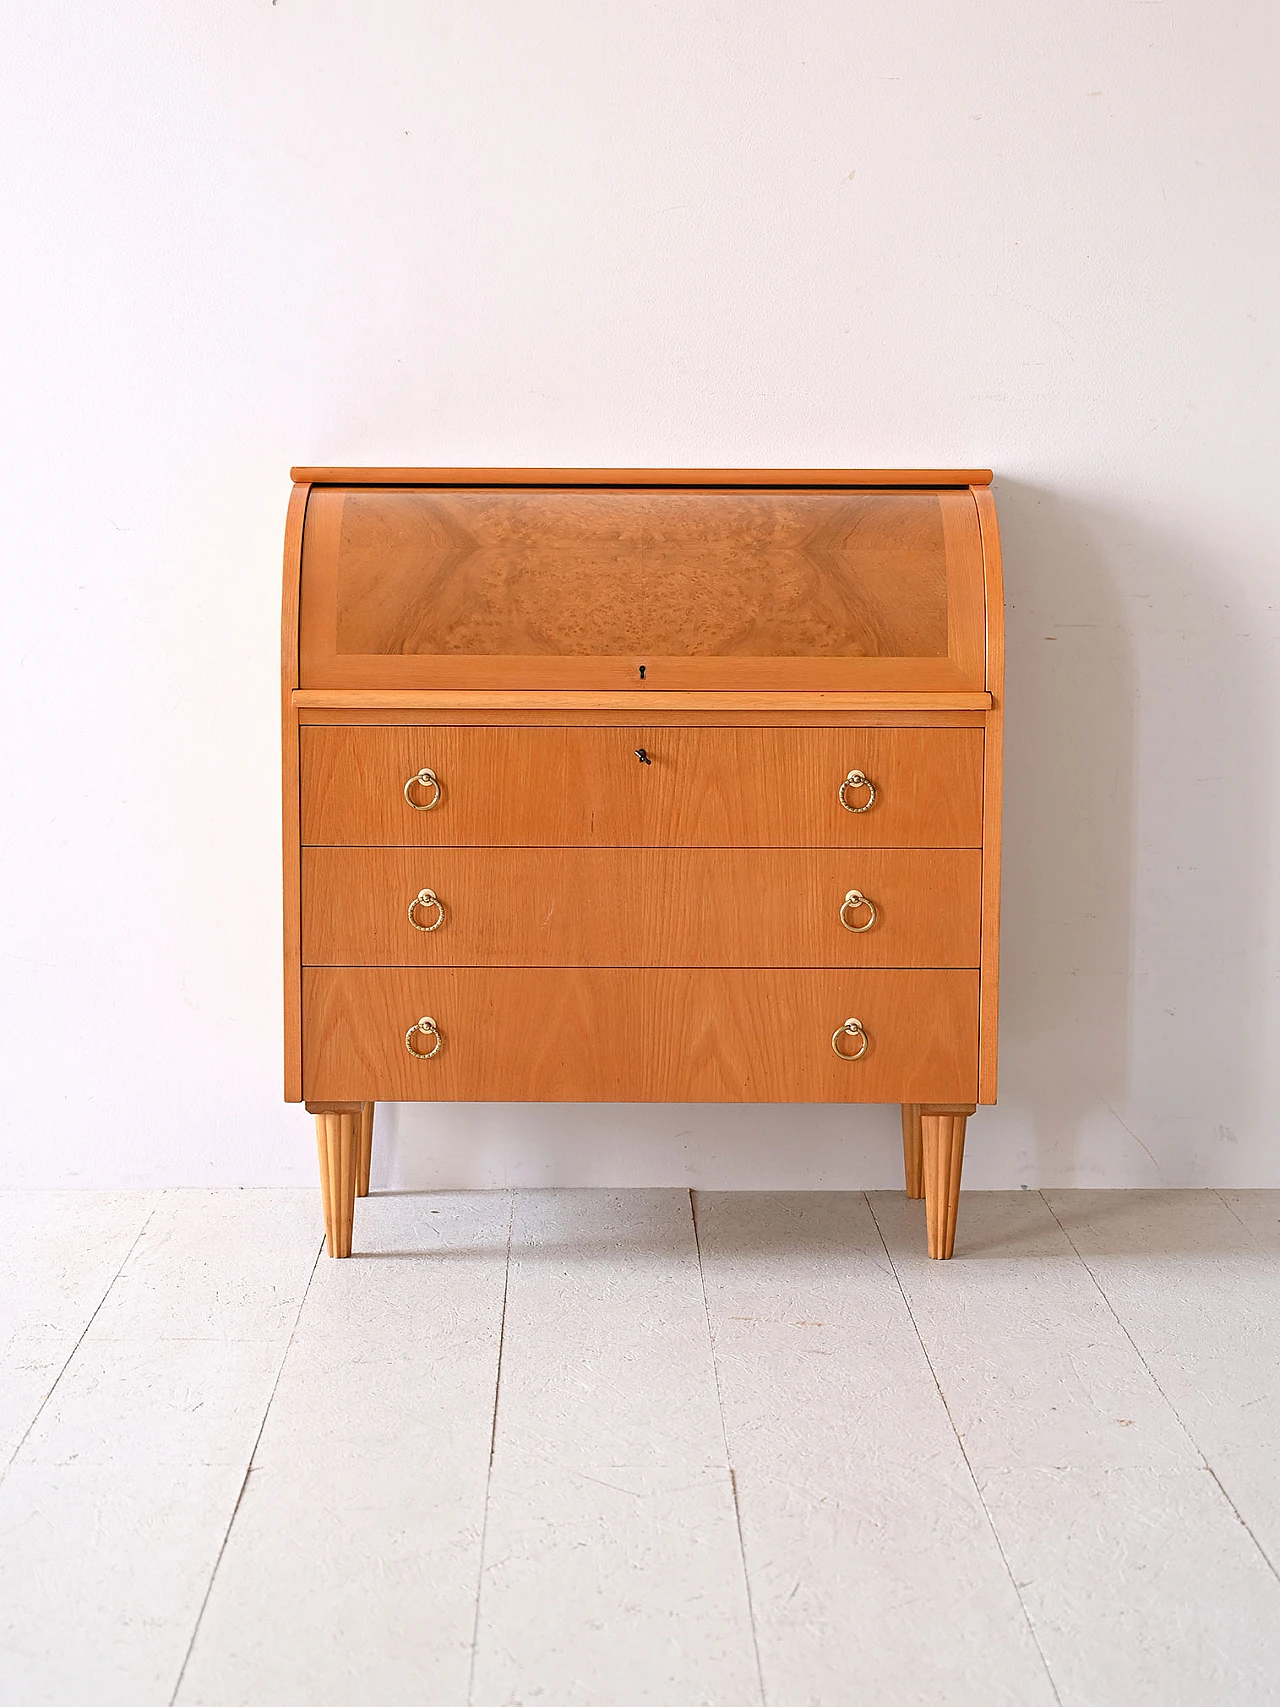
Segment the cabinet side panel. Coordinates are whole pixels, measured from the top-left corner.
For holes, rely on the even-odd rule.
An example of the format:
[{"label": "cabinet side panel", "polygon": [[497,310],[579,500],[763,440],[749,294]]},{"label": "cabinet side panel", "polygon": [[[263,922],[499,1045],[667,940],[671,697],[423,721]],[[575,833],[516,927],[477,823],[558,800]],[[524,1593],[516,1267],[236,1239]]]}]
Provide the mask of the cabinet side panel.
[{"label": "cabinet side panel", "polygon": [[997,1095],[999,968],[1004,688],[1004,603],[1001,552],[994,500],[988,488],[973,488],[982,536],[986,594],[987,659],[986,686],[992,697],[984,738],[983,879],[980,993],[980,1031],[979,1102],[994,1103]]},{"label": "cabinet side panel", "polygon": [[937,493],[943,529],[947,570],[947,654],[964,680],[979,688],[983,682],[986,664],[984,557],[981,530],[971,492],[953,491]]},{"label": "cabinet side panel", "polygon": [[292,488],[287,515],[284,546],[281,634],[282,757],[282,833],[284,1100],[302,1100],[301,901],[301,859],[298,718],[291,699],[299,681],[299,609],[301,552],[309,486],[300,482]]}]

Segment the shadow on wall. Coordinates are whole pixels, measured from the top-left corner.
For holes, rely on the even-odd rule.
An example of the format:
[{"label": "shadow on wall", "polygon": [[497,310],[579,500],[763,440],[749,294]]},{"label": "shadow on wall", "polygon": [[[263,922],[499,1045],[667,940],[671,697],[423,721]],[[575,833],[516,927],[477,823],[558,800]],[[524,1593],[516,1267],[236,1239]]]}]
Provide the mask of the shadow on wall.
[{"label": "shadow on wall", "polygon": [[[969,1188],[1258,1183],[1267,1091],[1257,1080],[1267,1052],[1260,996],[1267,984],[1265,835],[1270,752],[1265,659],[1227,602],[1233,567],[1195,542],[1133,516],[1017,481],[997,485],[1005,563],[1007,680],[1000,1104],[972,1121],[964,1181]],[[901,1160],[896,1109],[796,1105],[493,1105],[390,1106],[381,1110],[374,1182],[410,1188],[507,1185],[687,1185],[709,1189],[900,1188]]]},{"label": "shadow on wall", "polygon": [[902,1186],[900,1127],[897,1108],[824,1105],[624,1104],[422,1104],[379,1107],[372,1184],[414,1190],[460,1186],[686,1186],[705,1189],[831,1190]]},{"label": "shadow on wall", "polygon": [[1006,480],[996,488],[1006,580],[1006,702],[1002,918],[1000,1112],[983,1111],[973,1125],[966,1185],[1038,1184],[1074,1175],[1080,1163],[1078,1135],[1094,1109],[1123,1102],[1128,1084],[1135,791],[1136,665],[1126,613],[1107,547],[1116,525],[1047,490]]},{"label": "shadow on wall", "polygon": [[1267,1059],[1260,995],[1266,981],[1266,830],[1269,819],[1270,723],[1265,658],[1229,599],[1235,575],[1222,550],[1128,514],[1015,481],[998,487],[1006,583],[1007,658],[1001,1104],[975,1125],[966,1185],[1197,1185],[1259,1179],[1240,1147],[1241,1128],[1261,1147],[1259,1064]]}]

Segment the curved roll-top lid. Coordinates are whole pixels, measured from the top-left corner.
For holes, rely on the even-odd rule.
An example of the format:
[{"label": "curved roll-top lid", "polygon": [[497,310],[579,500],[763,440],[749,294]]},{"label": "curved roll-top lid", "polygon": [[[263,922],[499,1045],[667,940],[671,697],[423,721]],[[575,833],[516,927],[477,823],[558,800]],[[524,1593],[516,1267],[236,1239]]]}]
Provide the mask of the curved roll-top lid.
[{"label": "curved roll-top lid", "polygon": [[971,690],[985,687],[985,598],[982,532],[974,496],[968,486],[906,487],[803,486],[515,485],[315,484],[308,495],[303,531],[299,681],[303,689],[634,688],[753,690]]}]

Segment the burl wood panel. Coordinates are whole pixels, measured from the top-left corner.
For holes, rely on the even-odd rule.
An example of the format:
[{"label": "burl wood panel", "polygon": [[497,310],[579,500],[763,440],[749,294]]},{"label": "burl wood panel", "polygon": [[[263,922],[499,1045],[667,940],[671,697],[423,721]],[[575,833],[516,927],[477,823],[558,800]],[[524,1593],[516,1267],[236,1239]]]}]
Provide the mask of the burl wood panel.
[{"label": "burl wood panel", "polygon": [[[301,729],[302,839],[307,844],[462,846],[868,846],[975,847],[981,844],[983,731],[965,728],[479,727],[335,726]],[[861,770],[876,784],[876,803],[866,812],[846,812],[839,803],[839,786],[851,769]],[[405,802],[404,784],[424,766],[435,770],[443,793],[435,810],[414,810]]]},{"label": "burl wood panel", "polygon": [[845,491],[752,489],[322,487],[312,491],[302,561],[301,684],[305,689],[621,689],[957,691],[982,688],[982,557],[976,508],[969,490]]},{"label": "burl wood panel", "polygon": [[[835,1102],[972,1101],[977,1082],[977,973],[970,971],[659,970],[319,969],[304,970],[304,1074],[308,1099],[531,1101],[736,1101]],[[871,1042],[864,1060],[843,1062],[832,1052],[831,1034],[848,1016],[860,1019]],[[423,1015],[435,1020],[443,1043],[434,1060],[416,1060],[405,1048],[405,1032]]]},{"label": "burl wood panel", "polygon": [[912,492],[594,490],[370,490],[343,495],[337,588],[336,650],[340,654],[604,655],[715,656],[943,656],[947,649],[946,554],[939,494]]},{"label": "burl wood panel", "polygon": [[[798,849],[431,849],[310,847],[303,856],[303,957],[315,965],[504,966],[976,967],[979,963],[982,862],[979,850],[864,849],[853,851]],[[841,925],[841,906],[853,888],[875,907],[853,906],[846,915],[855,932]],[[422,930],[409,921],[409,904],[426,887],[440,902],[414,909]]]}]

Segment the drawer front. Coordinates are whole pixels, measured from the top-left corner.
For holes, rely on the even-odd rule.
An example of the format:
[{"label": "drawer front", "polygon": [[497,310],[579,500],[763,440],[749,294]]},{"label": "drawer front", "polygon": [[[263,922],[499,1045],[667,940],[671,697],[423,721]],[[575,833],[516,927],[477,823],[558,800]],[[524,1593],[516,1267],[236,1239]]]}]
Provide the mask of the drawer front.
[{"label": "drawer front", "polygon": [[[977,850],[879,849],[437,849],[306,847],[302,865],[303,962],[316,965],[571,967],[578,966],[819,966],[977,967],[980,956],[981,853]],[[413,905],[409,905],[425,889],[437,898]],[[851,890],[864,900],[845,903]]]},{"label": "drawer front", "polygon": [[[669,969],[625,970],[310,968],[303,973],[303,1093],[310,1100],[913,1102],[976,1101],[978,1052],[978,974],[974,971]],[[860,1019],[869,1043],[861,1060],[837,1060],[831,1034],[849,1018]],[[406,1046],[406,1031],[424,1016],[435,1020],[441,1045],[432,1059],[415,1059]],[[436,1037],[416,1029],[412,1041],[424,1053]],[[838,1040],[852,1053],[862,1040],[844,1032]]]},{"label": "drawer front", "polygon": [[[673,728],[314,726],[301,729],[302,841],[307,844],[457,846],[878,846],[977,847],[981,842],[983,732],[975,728]],[[863,774],[873,786],[850,785],[841,806],[840,787],[852,770]],[[426,767],[438,782],[423,787],[410,781]]]}]

